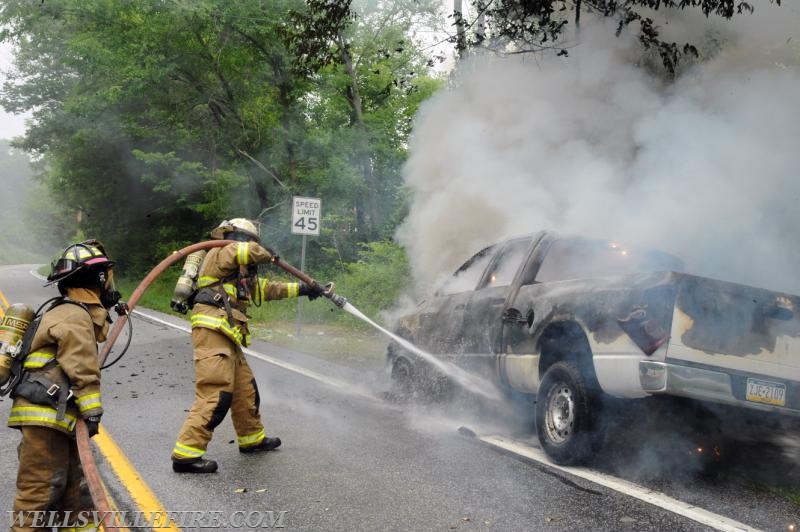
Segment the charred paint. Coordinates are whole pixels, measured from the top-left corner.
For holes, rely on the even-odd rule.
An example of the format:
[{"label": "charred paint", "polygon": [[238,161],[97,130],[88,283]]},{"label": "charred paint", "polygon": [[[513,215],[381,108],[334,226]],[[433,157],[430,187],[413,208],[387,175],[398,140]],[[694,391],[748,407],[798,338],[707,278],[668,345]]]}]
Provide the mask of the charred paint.
[{"label": "charred paint", "polygon": [[532,309],[536,318],[528,333],[537,338],[551,324],[566,321],[578,322],[596,344],[609,344],[618,340],[625,333],[618,322],[630,317],[631,313],[638,310],[644,313],[644,319],[648,327],[669,330],[674,291],[671,285],[672,273],[664,272],[652,274],[635,274],[613,279],[578,280],[539,284],[521,288],[515,304],[523,314],[527,308]]},{"label": "charred paint", "polygon": [[743,356],[775,351],[778,338],[785,336],[793,338],[800,337],[800,298],[753,287],[698,277],[682,275],[679,284],[680,288],[676,305],[690,320],[690,325],[682,334],[680,340],[686,346],[712,354]]}]

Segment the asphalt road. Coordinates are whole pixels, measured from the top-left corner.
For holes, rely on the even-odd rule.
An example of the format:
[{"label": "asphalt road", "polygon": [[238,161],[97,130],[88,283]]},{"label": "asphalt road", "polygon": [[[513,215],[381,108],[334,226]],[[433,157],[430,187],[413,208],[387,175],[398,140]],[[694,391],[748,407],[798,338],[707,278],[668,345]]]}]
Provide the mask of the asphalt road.
[{"label": "asphalt road", "polygon": [[[171,472],[170,451],[193,398],[193,376],[189,335],[158,320],[188,328],[187,321],[150,312],[157,320],[135,315],[132,347],[119,363],[103,372],[104,427],[142,478],[123,489],[105,457],[96,452],[101,474],[121,509],[217,512],[223,523],[247,515],[283,514],[285,530],[707,530],[717,528],[577,476],[509,452],[501,452],[458,429],[466,425],[477,433],[502,433],[529,444],[532,438],[504,420],[505,409],[465,405],[398,405],[383,399],[388,384],[380,366],[358,372],[258,341],[251,350],[306,369],[305,375],[251,356],[250,361],[261,391],[261,408],[268,434],[282,437],[283,446],[263,455],[240,455],[229,418],[217,430],[207,455],[220,463],[220,472],[210,475],[182,475]],[[597,469],[697,506],[756,529],[786,531],[790,523],[800,521],[800,508],[773,490],[754,471],[777,469],[794,476],[791,451],[747,455],[748,468],[731,467],[711,478],[687,466],[683,454],[643,448],[640,444],[627,442],[623,453],[612,453]],[[30,274],[30,267],[1,267],[0,288],[10,302],[40,302],[56,293]],[[6,516],[13,501],[18,433],[8,428],[0,430],[0,475],[8,481],[0,483],[0,511]],[[146,485],[156,496],[162,508],[140,508],[134,497]],[[7,416],[10,400],[0,401],[0,415]],[[125,341],[124,332],[110,357],[114,357]],[[215,530],[235,528],[228,523]],[[782,485],[791,487],[798,477]]]}]

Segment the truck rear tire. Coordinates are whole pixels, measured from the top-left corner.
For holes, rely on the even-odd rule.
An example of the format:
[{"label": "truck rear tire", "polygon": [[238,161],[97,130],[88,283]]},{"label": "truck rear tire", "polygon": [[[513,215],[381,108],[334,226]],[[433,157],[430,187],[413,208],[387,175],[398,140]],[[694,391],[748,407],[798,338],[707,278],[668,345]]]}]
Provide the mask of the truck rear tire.
[{"label": "truck rear tire", "polygon": [[558,464],[567,465],[586,462],[596,451],[602,442],[603,435],[597,415],[601,409],[594,407],[601,394],[588,384],[587,378],[573,361],[562,361],[554,364],[545,372],[539,387],[536,408],[536,426],[538,438],[543,449],[550,458]]}]

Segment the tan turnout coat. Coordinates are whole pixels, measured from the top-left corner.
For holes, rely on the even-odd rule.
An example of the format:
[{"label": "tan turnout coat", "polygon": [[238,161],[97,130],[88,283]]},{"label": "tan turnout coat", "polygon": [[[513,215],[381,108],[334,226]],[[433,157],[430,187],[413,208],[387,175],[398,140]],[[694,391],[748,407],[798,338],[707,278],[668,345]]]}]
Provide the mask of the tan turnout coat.
[{"label": "tan turnout coat", "polygon": [[40,426],[55,429],[68,434],[73,434],[77,416],[88,417],[101,415],[103,411],[101,398],[97,343],[104,341],[108,330],[108,311],[100,305],[97,296],[84,289],[71,289],[70,294],[74,300],[82,301],[84,306],[68,303],[64,303],[45,313],[34,338],[24,365],[27,371],[40,372],[51,381],[69,387],[75,396],[69,401],[64,419],[58,421],[56,408],[46,405],[37,405],[21,397],[15,397],[8,422],[9,427]]}]

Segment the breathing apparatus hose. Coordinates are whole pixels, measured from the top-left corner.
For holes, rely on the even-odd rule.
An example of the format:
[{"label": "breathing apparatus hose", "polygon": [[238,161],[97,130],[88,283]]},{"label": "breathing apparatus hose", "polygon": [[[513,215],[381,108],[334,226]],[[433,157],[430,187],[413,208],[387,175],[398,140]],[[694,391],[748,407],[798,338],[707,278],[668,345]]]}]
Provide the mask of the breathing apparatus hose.
[{"label": "breathing apparatus hose", "polygon": [[[131,320],[126,320],[128,325],[128,331],[126,343],[124,347],[118,356],[113,360],[101,366],[100,369],[101,370],[107,369],[117,363],[125,354],[130,346],[133,334],[133,328]],[[130,310],[126,308],[123,315],[126,315]]]},{"label": "breathing apparatus hose", "polygon": [[[235,241],[228,240],[216,240],[197,243],[183,248],[174,252],[157,265],[138,285],[127,302],[127,312],[121,315],[109,332],[102,350],[98,356],[98,363],[99,367],[108,367],[117,361],[119,357],[106,366],[104,362],[126,322],[129,322],[129,316],[136,304],[150,284],[170,266],[196,251],[225,246]],[[102,517],[102,524],[105,530],[109,532],[119,530],[108,502],[96,464],[92,453],[88,429],[83,419],[79,417],[76,426],[76,440],[80,459],[94,505]]]}]

